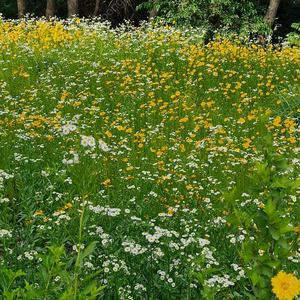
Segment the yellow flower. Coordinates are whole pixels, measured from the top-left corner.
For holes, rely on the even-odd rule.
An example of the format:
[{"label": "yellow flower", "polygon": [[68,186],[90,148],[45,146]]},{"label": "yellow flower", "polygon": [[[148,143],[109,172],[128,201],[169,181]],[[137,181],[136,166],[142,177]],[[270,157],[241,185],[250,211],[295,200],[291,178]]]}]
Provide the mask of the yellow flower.
[{"label": "yellow flower", "polygon": [[300,280],[299,280],[294,276],[290,273],[288,274],[284,272],[280,271],[277,275],[271,279],[271,283],[273,287],[272,291],[276,294],[277,298],[280,300],[291,300],[297,295],[300,293]]},{"label": "yellow flower", "polygon": [[245,119],[244,118],[240,118],[237,122],[241,124],[245,123]]},{"label": "yellow flower", "polygon": [[110,183],[111,180],[110,179],[106,179],[103,183],[105,185],[109,183]]}]

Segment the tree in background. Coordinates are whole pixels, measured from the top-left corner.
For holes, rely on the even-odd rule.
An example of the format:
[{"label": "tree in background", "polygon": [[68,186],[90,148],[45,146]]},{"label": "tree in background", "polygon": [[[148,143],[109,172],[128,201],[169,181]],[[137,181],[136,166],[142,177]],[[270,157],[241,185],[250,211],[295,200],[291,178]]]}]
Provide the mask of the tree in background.
[{"label": "tree in background", "polygon": [[217,34],[227,34],[233,33],[248,39],[254,39],[260,33],[265,34],[270,32],[269,26],[263,22],[263,17],[266,12],[266,6],[262,5],[257,1],[245,0],[160,0],[150,0],[144,3],[139,7],[146,7],[149,12],[157,11],[158,15],[157,19],[165,19],[169,24],[174,22],[179,25],[185,25],[195,27],[200,27],[205,30],[208,41],[217,31]]},{"label": "tree in background", "polygon": [[25,16],[27,12],[26,9],[26,0],[17,0],[18,14],[18,18],[21,18]]},{"label": "tree in background", "polygon": [[291,24],[300,22],[300,0],[100,0],[0,0],[0,13],[7,18],[12,18],[21,17],[28,13],[38,17],[45,16],[49,19],[54,16],[61,18],[66,18],[75,15],[81,17],[99,16],[111,22],[113,26],[117,26],[125,20],[129,20],[138,26],[140,20],[145,20],[151,17],[158,19],[162,19],[169,24],[175,21],[177,25],[184,25],[204,28],[208,41],[214,34],[231,33],[237,34],[241,37],[247,37],[250,39],[256,39],[270,34],[273,28],[277,30],[272,35],[279,41],[281,37],[285,37],[292,29]]},{"label": "tree in background", "polygon": [[47,20],[48,20],[53,17],[55,16],[56,2],[56,0],[47,0],[46,16]]},{"label": "tree in background", "polygon": [[16,3],[17,3],[16,1],[6,0],[0,0],[0,12],[4,17],[12,19],[12,18],[16,18],[18,14],[18,11]]},{"label": "tree in background", "polygon": [[100,0],[96,0],[95,8],[93,14],[94,17],[98,15],[100,8]]},{"label": "tree in background", "polygon": [[77,0],[67,0],[68,14],[68,18],[70,18],[74,16],[79,16],[79,1]]},{"label": "tree in background", "polygon": [[268,24],[269,24],[270,28],[273,28],[274,23],[277,13],[279,5],[281,1],[282,0],[270,0],[270,1],[266,15],[264,17],[263,21]]}]

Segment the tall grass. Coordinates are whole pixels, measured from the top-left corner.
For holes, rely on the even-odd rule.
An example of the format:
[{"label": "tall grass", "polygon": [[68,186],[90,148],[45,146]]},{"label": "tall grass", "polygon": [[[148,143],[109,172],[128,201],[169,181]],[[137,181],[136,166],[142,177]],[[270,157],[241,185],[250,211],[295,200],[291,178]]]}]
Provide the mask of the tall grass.
[{"label": "tall grass", "polygon": [[[254,160],[262,160],[263,154],[258,145],[260,139],[256,126],[260,115],[271,114],[266,128],[273,135],[277,153],[288,157],[292,168],[290,178],[299,178],[299,159],[298,122],[285,106],[285,117],[279,113],[289,87],[297,88],[300,68],[299,49],[291,48],[280,51],[271,48],[264,50],[253,45],[244,45],[236,38],[225,40],[217,39],[205,45],[200,30],[145,24],[138,28],[127,25],[114,30],[96,21],[73,20],[68,22],[29,19],[17,21],[0,21],[1,64],[0,73],[0,207],[0,266],[2,299],[10,299],[5,293],[21,299],[96,299],[102,296],[107,299],[205,299],[204,287],[191,272],[206,274],[204,285],[214,290],[215,299],[245,299],[245,294],[251,287],[239,257],[246,234],[245,229],[231,226],[226,218],[229,208],[220,192],[237,188],[239,205],[258,202],[248,191],[253,184],[248,176],[254,169]],[[299,203],[297,197],[286,202],[285,208],[294,226],[298,226]],[[299,270],[299,253],[296,246],[283,268],[291,273]]]}]

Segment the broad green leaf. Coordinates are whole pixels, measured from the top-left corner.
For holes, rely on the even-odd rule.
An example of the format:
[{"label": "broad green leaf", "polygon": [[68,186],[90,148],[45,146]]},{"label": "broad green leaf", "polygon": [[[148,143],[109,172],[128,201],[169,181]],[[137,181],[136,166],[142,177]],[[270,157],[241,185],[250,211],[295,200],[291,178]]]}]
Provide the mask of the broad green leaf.
[{"label": "broad green leaf", "polygon": [[60,299],[61,300],[70,300],[74,298],[73,295],[73,293],[74,295],[73,290],[71,286],[67,291],[64,292]]},{"label": "broad green leaf", "polygon": [[245,270],[244,268],[246,274],[248,278],[250,278],[253,285],[254,286],[258,285],[257,284],[261,279],[258,273],[257,273],[252,269],[245,268]]},{"label": "broad green leaf", "polygon": [[200,273],[192,272],[192,275],[196,277],[203,286],[204,283],[204,278],[202,274]]},{"label": "broad green leaf", "polygon": [[244,295],[248,296],[247,297],[247,299],[252,300],[257,300],[257,298],[249,293],[248,292],[244,292]]},{"label": "broad green leaf", "polygon": [[293,181],[292,181],[288,178],[284,177],[280,177],[275,179],[274,180],[270,185],[270,188],[285,188],[285,189],[289,188],[293,186]]},{"label": "broad green leaf", "polygon": [[100,270],[96,272],[91,274],[91,275],[88,276],[84,278],[85,279],[81,282],[84,284],[89,281],[93,279],[94,277],[98,275],[102,272],[104,271],[102,270]]},{"label": "broad green leaf", "polygon": [[90,214],[90,210],[86,209],[84,211],[84,215],[81,217],[83,218],[82,221],[82,227],[83,229],[88,219]]},{"label": "broad green leaf", "polygon": [[211,273],[219,271],[219,269],[213,268],[209,268],[207,269],[206,269],[204,273],[203,272],[204,276],[211,274]]},{"label": "broad green leaf", "polygon": [[280,228],[280,234],[282,234],[293,231],[298,227],[290,226],[287,226]]},{"label": "broad green leaf", "polygon": [[278,171],[285,171],[293,169],[289,166],[287,161],[286,158],[281,157],[277,157],[275,158],[274,158],[272,162],[275,167],[276,167]]},{"label": "broad green leaf", "polygon": [[259,230],[264,231],[267,227],[269,225],[268,220],[266,215],[264,215],[261,211],[259,214],[258,213],[254,219],[254,221],[257,226]]},{"label": "broad green leaf", "polygon": [[253,285],[256,286],[257,284],[261,279],[259,275],[257,273],[253,272],[250,277],[251,280]]},{"label": "broad green leaf", "polygon": [[100,291],[101,291],[108,286],[106,285],[102,286],[101,286],[97,288],[96,287],[91,290],[91,295],[98,295]]},{"label": "broad green leaf", "polygon": [[16,270],[18,271],[14,272],[10,269],[3,269],[2,271],[5,273],[9,280],[9,282],[12,282],[18,277],[26,275],[26,273],[21,270]]},{"label": "broad green leaf", "polygon": [[45,285],[48,281],[49,277],[49,273],[46,267],[42,265],[40,265],[39,269],[42,280]]},{"label": "broad green leaf", "polygon": [[277,244],[279,246],[287,250],[290,250],[291,248],[291,247],[288,243],[284,237],[281,237],[277,242],[275,245]]},{"label": "broad green leaf", "polygon": [[47,247],[53,254],[56,258],[59,258],[61,256],[65,249],[63,245],[59,247],[47,246]]},{"label": "broad green leaf", "polygon": [[26,273],[21,270],[17,270],[15,274],[14,273],[14,278],[15,278],[26,275]]},{"label": "broad green leaf", "polygon": [[291,218],[287,217],[280,217],[279,215],[277,219],[276,217],[276,220],[272,223],[275,225],[277,226],[275,227],[281,228],[286,226],[291,222]]},{"label": "broad green leaf", "polygon": [[299,187],[300,185],[300,180],[296,180],[292,183],[294,184],[291,186],[292,191],[293,190]]},{"label": "broad green leaf", "polygon": [[96,287],[96,283],[95,281],[91,281],[84,289],[82,293],[86,295],[95,287]]},{"label": "broad green leaf", "polygon": [[72,284],[72,280],[69,273],[65,270],[63,270],[60,272],[60,276],[62,280],[66,282],[70,285]]},{"label": "broad green leaf", "polygon": [[[256,194],[260,193],[264,191],[264,188],[260,187],[256,187],[252,186],[248,189],[249,193],[256,193]],[[260,182],[259,178],[255,179],[257,180],[257,183],[261,184],[261,180]]]},{"label": "broad green leaf", "polygon": [[252,220],[253,220],[257,213],[256,212],[254,213],[248,217],[246,219],[244,223],[245,223],[245,228],[248,228]]},{"label": "broad green leaf", "polygon": [[232,213],[230,214],[225,217],[226,221],[234,226],[242,226],[242,224],[235,214]]},{"label": "broad green leaf", "polygon": [[82,261],[84,257],[85,257],[92,253],[95,249],[96,245],[98,242],[99,241],[94,241],[88,245],[84,250],[82,254],[80,256],[80,261]]},{"label": "broad green leaf", "polygon": [[273,239],[278,240],[280,237],[281,236],[280,231],[279,229],[271,228],[270,227],[269,231]]},{"label": "broad green leaf", "polygon": [[264,267],[261,267],[261,274],[265,275],[270,278],[273,276],[272,272],[272,268],[268,266],[266,267],[262,266]]},{"label": "broad green leaf", "polygon": [[280,266],[281,262],[282,261],[276,260],[278,261],[274,261],[270,259],[268,259],[264,261],[263,264],[264,265],[268,266],[269,267],[276,267]]},{"label": "broad green leaf", "polygon": [[265,147],[269,150],[271,150],[273,146],[273,136],[271,134],[267,133],[264,137],[263,135],[263,139],[265,142]]},{"label": "broad green leaf", "polygon": [[255,161],[255,163],[257,170],[257,174],[261,177],[264,182],[270,181],[269,180],[270,176],[270,172],[269,168],[268,163],[260,163],[257,161]]},{"label": "broad green leaf", "polygon": [[267,201],[267,203],[265,205],[264,211],[268,216],[271,219],[273,219],[274,212],[276,211],[276,208],[272,200],[272,199],[269,198]]},{"label": "broad green leaf", "polygon": [[232,206],[233,207],[234,207],[235,209],[236,205],[235,199],[236,200],[237,189],[236,187],[231,191],[229,192],[225,191],[227,192],[222,192],[223,196]]}]

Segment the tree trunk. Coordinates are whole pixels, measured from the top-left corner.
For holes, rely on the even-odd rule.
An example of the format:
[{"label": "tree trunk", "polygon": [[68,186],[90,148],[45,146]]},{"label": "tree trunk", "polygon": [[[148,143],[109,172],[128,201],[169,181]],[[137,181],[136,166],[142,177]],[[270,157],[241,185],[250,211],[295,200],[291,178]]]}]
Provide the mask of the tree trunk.
[{"label": "tree trunk", "polygon": [[55,16],[56,3],[56,0],[47,0],[46,16],[46,19],[49,20],[51,20],[49,19]]},{"label": "tree trunk", "polygon": [[278,8],[281,1],[282,0],[270,0],[267,12],[263,20],[265,23],[269,24],[270,28],[274,28],[273,27],[275,20]]},{"label": "tree trunk", "polygon": [[[159,12],[154,8],[150,11],[149,20],[153,19],[159,15]],[[154,0],[154,4],[158,3],[157,2],[157,0]]]},{"label": "tree trunk", "polygon": [[93,15],[95,18],[98,14],[100,7],[100,0],[96,0],[95,8],[93,14]]},{"label": "tree trunk", "polygon": [[74,16],[78,16],[79,14],[79,1],[77,0],[69,0],[67,1],[68,13],[68,18],[72,18]]},{"label": "tree trunk", "polygon": [[18,17],[19,19],[24,17],[26,14],[26,0],[17,0],[18,13]]}]

